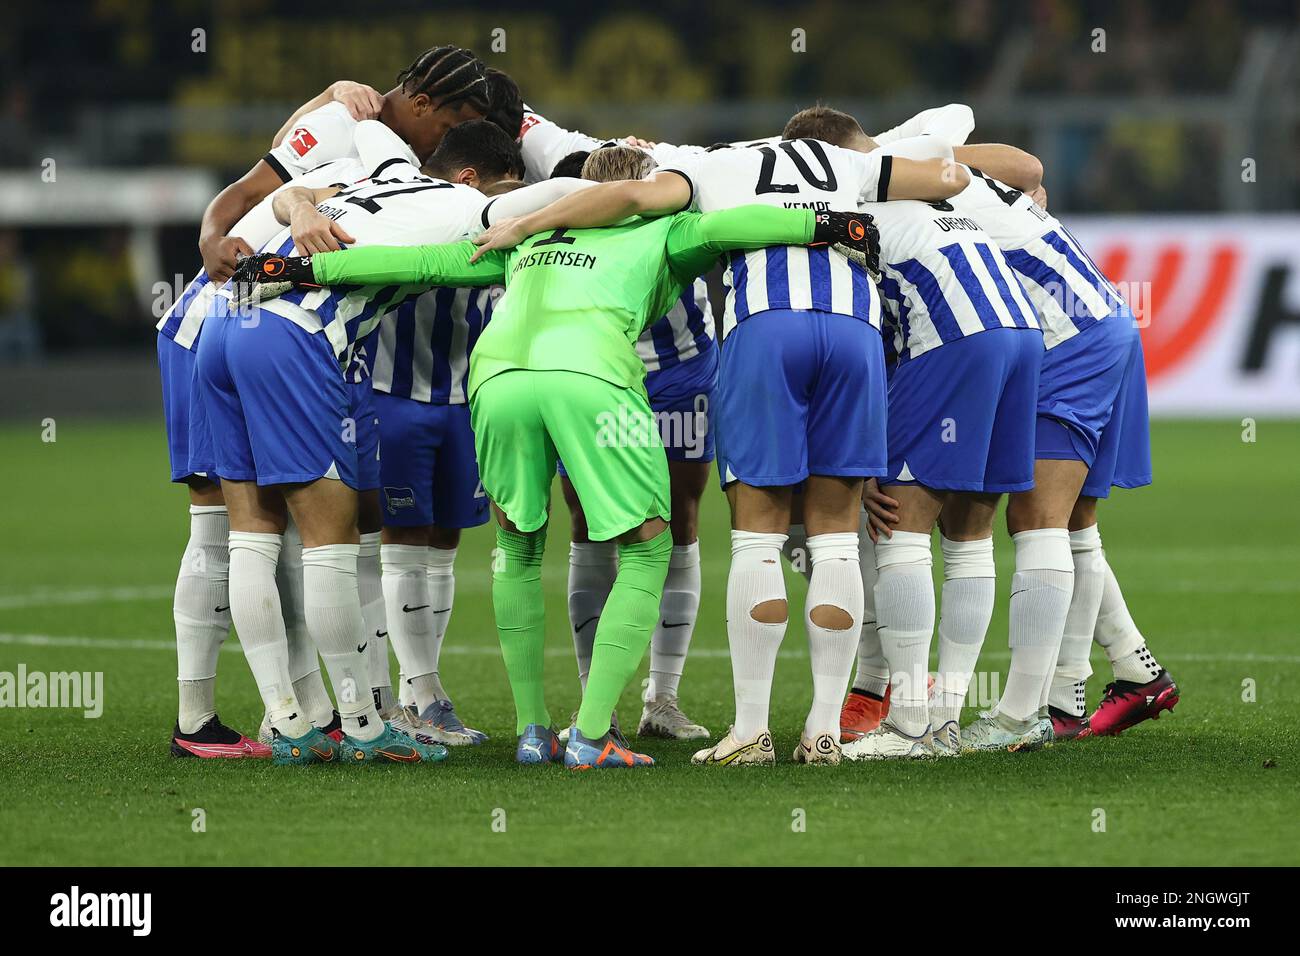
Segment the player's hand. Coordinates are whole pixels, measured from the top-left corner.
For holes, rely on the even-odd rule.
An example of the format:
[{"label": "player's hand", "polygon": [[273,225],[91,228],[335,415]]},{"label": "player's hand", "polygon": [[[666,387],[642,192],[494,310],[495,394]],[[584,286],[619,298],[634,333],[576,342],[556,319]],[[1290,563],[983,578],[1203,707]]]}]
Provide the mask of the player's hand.
[{"label": "player's hand", "polygon": [[829,244],[841,247],[862,263],[874,274],[879,268],[880,236],[872,215],[856,212],[817,212],[815,218],[813,244]]},{"label": "player's hand", "polygon": [[290,218],[290,229],[297,251],[307,255],[322,252],[339,251],[343,244],[352,244],[357,241],[343,229],[338,223],[321,213],[314,207],[305,204],[295,208]]},{"label": "player's hand", "polygon": [[240,257],[250,255],[255,251],[242,238],[231,236],[219,236],[200,241],[199,246],[205,270],[212,281],[218,285],[222,284],[233,275]]},{"label": "player's hand", "polygon": [[378,91],[367,85],[348,80],[339,80],[329,86],[332,100],[343,104],[355,120],[375,119],[379,116],[383,102],[383,97]]},{"label": "player's hand", "polygon": [[523,217],[510,217],[497,222],[472,240],[479,247],[470,258],[471,263],[476,262],[489,251],[497,249],[507,250],[516,247],[528,237],[529,233],[523,225],[524,221]]},{"label": "player's hand", "polygon": [[235,302],[239,304],[250,304],[272,298],[283,293],[293,286],[319,288],[320,284],[316,282],[312,267],[311,256],[299,256],[287,257],[266,253],[247,256],[241,259],[232,277]]},{"label": "player's hand", "polygon": [[896,510],[899,506],[898,502],[880,491],[878,480],[873,477],[864,482],[863,501],[868,516],[867,529],[873,543],[878,543],[882,534],[887,538],[892,537],[892,526],[900,522]]},{"label": "player's hand", "polygon": [[645,150],[651,150],[657,145],[655,141],[651,141],[632,135],[628,135],[622,139],[626,145],[636,147]]},{"label": "player's hand", "polygon": [[1047,209],[1047,192],[1044,186],[1040,185],[1029,194],[1034,203],[1035,203],[1045,210]]}]

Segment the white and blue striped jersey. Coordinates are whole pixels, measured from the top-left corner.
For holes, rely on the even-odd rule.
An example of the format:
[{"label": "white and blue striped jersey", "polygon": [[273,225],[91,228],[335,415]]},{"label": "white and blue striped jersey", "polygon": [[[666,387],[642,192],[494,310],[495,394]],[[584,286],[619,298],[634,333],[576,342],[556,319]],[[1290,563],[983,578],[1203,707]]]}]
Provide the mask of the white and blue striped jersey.
[{"label": "white and blue striped jersey", "polygon": [[992,238],[980,228],[980,224],[951,202],[926,203],[908,200],[868,204],[862,208],[874,216],[881,235],[879,287],[895,352],[901,362],[967,336],[998,328],[1039,328],[1035,311],[1017,276]]},{"label": "white and blue striped jersey", "polygon": [[697,278],[691,287],[684,292],[668,313],[648,326],[635,343],[636,350],[649,372],[669,368],[695,357],[713,345],[715,337],[714,322],[708,295],[708,287],[703,279]]},{"label": "white and blue striped jersey", "polygon": [[973,216],[1001,249],[1007,262],[1022,277],[1024,289],[1039,315],[1044,334],[1044,345],[1049,349],[1113,314],[1117,309],[1125,305],[1121,292],[1107,279],[1065,226],[1031,200],[1028,196],[970,167],[972,183],[951,201],[965,213]]},{"label": "white and blue striped jersey", "polygon": [[[860,203],[886,199],[892,159],[879,153],[863,153],[804,138],[741,148],[723,148],[692,155],[682,152],[664,169],[684,175],[693,187],[690,208],[705,213],[751,203],[821,211],[857,209]],[[762,250],[730,252],[724,282],[728,289],[723,324],[723,336],[750,315],[773,309],[818,310],[857,317],[879,328],[882,320],[878,293],[866,270],[834,249],[774,246]]]},{"label": "white and blue striped jersey", "polygon": [[466,385],[470,353],[491,316],[493,308],[504,291],[502,285],[476,288],[435,287],[382,316],[378,330],[373,367],[373,388],[378,391],[435,405],[457,405],[467,403]]},{"label": "white and blue striped jersey", "polygon": [[[384,171],[395,178],[362,181],[347,188],[316,207],[325,215],[338,222],[356,241],[356,245],[412,245],[446,243],[467,238],[481,214],[485,199],[477,189],[422,176],[409,165]],[[261,309],[284,317],[312,333],[323,333],[336,357],[351,364],[351,349],[374,331],[384,313],[401,305],[406,299],[429,290],[429,285],[342,286],[313,289],[298,288],[259,305]],[[294,241],[287,228],[264,245],[263,250],[289,255]],[[358,363],[347,371],[362,378],[369,372],[369,363]]]},{"label": "white and blue striped jersey", "polygon": [[[333,185],[345,186],[366,177],[367,172],[359,158],[351,157],[329,162],[278,188],[255,206],[230,229],[229,235],[242,238],[253,248],[259,248],[284,228],[277,220],[272,209],[272,202],[278,193],[289,187],[323,188]],[[185,288],[176,302],[162,317],[156,327],[161,334],[187,349],[193,349],[213,295],[216,291],[205,270],[201,270]]]}]

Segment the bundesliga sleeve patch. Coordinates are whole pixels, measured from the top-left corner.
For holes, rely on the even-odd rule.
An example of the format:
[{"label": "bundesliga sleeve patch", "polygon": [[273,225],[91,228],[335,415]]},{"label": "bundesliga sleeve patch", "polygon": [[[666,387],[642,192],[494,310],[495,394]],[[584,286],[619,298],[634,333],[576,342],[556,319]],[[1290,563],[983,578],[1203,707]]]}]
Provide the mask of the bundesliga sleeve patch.
[{"label": "bundesliga sleeve patch", "polygon": [[290,145],[300,157],[305,156],[311,149],[317,145],[317,141],[311,131],[304,127],[299,127],[293,131],[289,140]]}]

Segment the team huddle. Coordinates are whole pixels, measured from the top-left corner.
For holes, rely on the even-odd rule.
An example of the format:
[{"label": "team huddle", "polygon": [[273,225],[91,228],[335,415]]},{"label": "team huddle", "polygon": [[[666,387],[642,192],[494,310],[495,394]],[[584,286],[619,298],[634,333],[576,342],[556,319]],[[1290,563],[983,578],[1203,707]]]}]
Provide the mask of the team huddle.
[{"label": "team huddle", "polygon": [[[966,144],[975,122],[966,106],[937,107],[873,138],[850,115],[822,106],[799,111],[774,138],[707,147],[597,138],[562,129],[525,105],[516,82],[456,46],[422,52],[386,94],[341,80],[289,117],[266,156],[210,203],[200,233],[203,267],[157,327],[172,478],[189,486],[191,530],[175,593],[180,708],[170,747],[175,756],[271,758],[276,763],[437,761],[487,738],[462,720],[443,684],[439,658],[453,608],[460,531],[496,519],[491,601],[516,713],[517,761],[591,769],[653,765],[620,728],[614,708],[651,650],[638,738],[710,739],[682,707],[678,690],[700,606],[699,510],[714,461],[732,513],[726,603],[736,720],[695,764],[774,764],[769,722],[774,666],[789,623],[783,559],[809,578],[805,615],[814,700],[793,753],[795,762],[942,757],[1120,732],[1177,704],[1178,688],[1149,652],[1101,548],[1097,500],[1151,482],[1145,376],[1138,327],[1123,297],[1047,207],[1040,162],[1014,146]],[[545,613],[541,572],[556,472],[572,519],[567,600],[583,700],[565,727],[557,727],[543,693]],[[1010,664],[999,702],[964,728],[958,723],[995,604],[993,522],[1002,495],[1016,558],[1009,613]],[[216,658],[233,622],[266,711],[256,740],[224,725],[215,713]],[[1092,641],[1105,648],[1115,676],[1093,715],[1084,705]],[[704,277],[718,267],[727,293],[718,330]],[[944,585],[936,602],[930,543],[939,527]],[[939,671],[928,672],[937,615]],[[401,673],[392,687],[389,643]]]}]

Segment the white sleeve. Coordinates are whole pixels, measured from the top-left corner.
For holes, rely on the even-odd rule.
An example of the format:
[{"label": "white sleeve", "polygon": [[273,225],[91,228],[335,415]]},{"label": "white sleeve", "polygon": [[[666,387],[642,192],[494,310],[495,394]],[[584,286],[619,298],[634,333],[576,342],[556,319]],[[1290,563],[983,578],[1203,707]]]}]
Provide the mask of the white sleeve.
[{"label": "white sleeve", "polygon": [[655,170],[656,175],[669,172],[679,175],[686,180],[690,190],[689,202],[678,211],[700,211],[699,198],[699,182],[705,165],[713,155],[707,152],[693,153],[680,151],[674,155],[672,162]]},{"label": "white sleeve", "polygon": [[953,147],[938,137],[927,135],[919,135],[892,142],[876,151],[884,155],[916,160],[945,159],[953,160]]},{"label": "white sleeve", "polygon": [[526,215],[539,210],[568,195],[595,185],[594,181],[570,178],[559,178],[542,181],[491,199],[484,205],[480,214],[469,230],[470,237],[479,235],[490,226],[504,219]]},{"label": "white sleeve", "polygon": [[303,116],[278,146],[273,148],[264,156],[264,160],[273,167],[282,180],[286,182],[319,165],[353,154],[354,148],[354,133],[357,123],[342,103],[330,103]]},{"label": "white sleeve", "polygon": [[857,177],[857,186],[860,202],[881,202],[887,195],[890,172],[892,168],[892,159],[879,149],[867,153],[831,146],[836,156],[847,154]]},{"label": "white sleeve", "polygon": [[519,141],[525,164],[525,181],[538,182],[549,178],[556,164],[573,152],[594,150],[608,141],[597,139],[583,133],[566,130],[532,110],[525,110]]},{"label": "white sleeve", "polygon": [[975,126],[973,112],[970,107],[963,104],[949,104],[944,106],[922,111],[898,126],[874,136],[875,141],[882,146],[890,144],[898,140],[923,135],[928,135],[941,139],[950,145],[963,145]]},{"label": "white sleeve", "polygon": [[414,175],[419,175],[419,161],[410,148],[390,127],[376,120],[365,120],[356,125],[354,133],[354,144],[355,150],[365,171],[364,176],[373,179],[382,174],[391,178],[409,178]]}]

